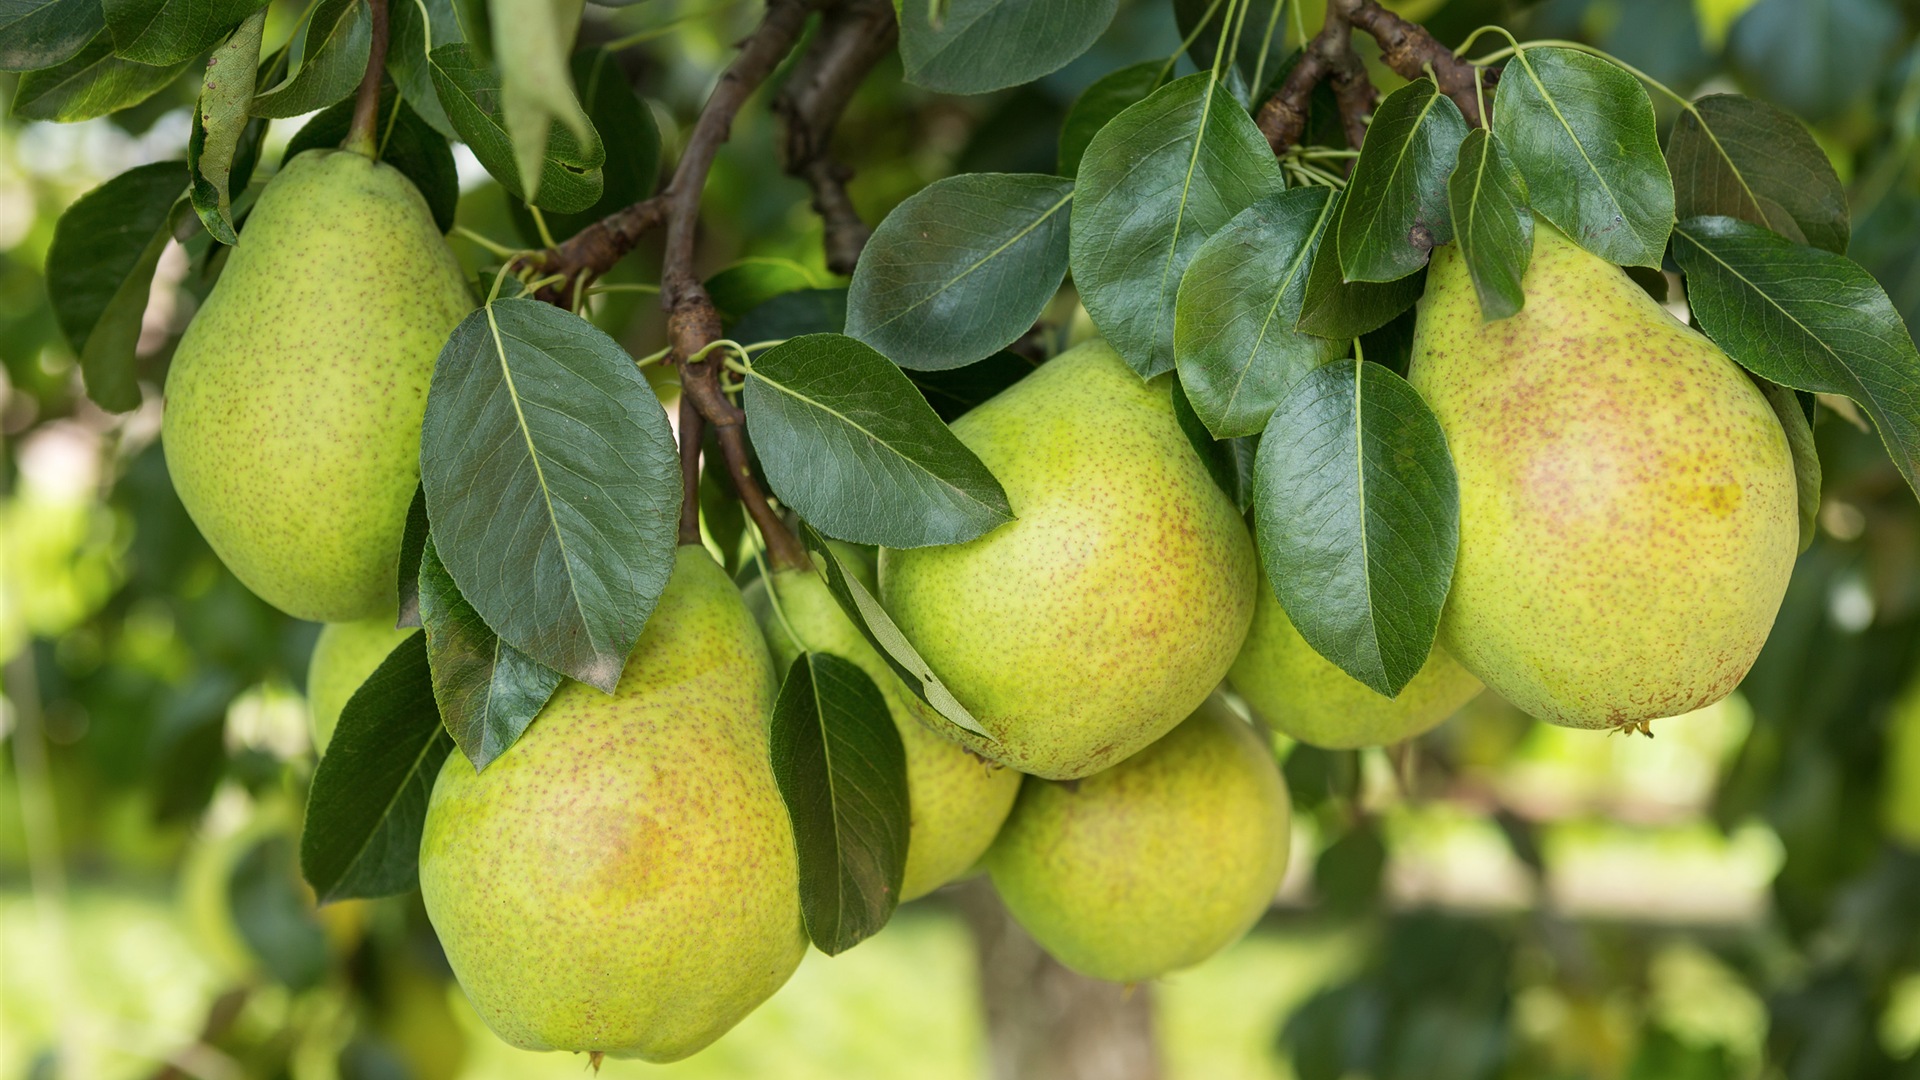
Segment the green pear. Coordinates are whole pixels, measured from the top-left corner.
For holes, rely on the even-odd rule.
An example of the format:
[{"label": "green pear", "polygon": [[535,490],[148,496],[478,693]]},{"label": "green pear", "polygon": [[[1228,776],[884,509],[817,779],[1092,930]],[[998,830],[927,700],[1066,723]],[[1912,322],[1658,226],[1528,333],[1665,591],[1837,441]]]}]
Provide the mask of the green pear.
[{"label": "green pear", "polygon": [[1325,749],[1347,749],[1396,743],[1432,729],[1480,692],[1482,684],[1437,643],[1423,666],[1393,699],[1377,693],[1325,658],[1300,635],[1273,592],[1263,581],[1252,623],[1240,653],[1228,675],[1230,685],[1260,717],[1286,736]]},{"label": "green pear", "polygon": [[450,755],[430,796],[419,859],[423,900],[454,973],[480,1016],[504,1041],[523,1049],[576,1051],[665,1062],[687,1057],[723,1034],[785,983],[805,952],[794,839],[769,760],[768,723],[775,689],[765,642],[734,585],[702,547],[681,546],[673,574],[612,695],[567,681],[515,745],[480,773],[458,753]]},{"label": "green pear", "polygon": [[952,430],[985,463],[1004,487],[1018,519],[961,545],[882,551],[879,565],[883,604],[920,654],[989,733],[991,741],[952,727],[949,732],[978,752],[1027,773],[1059,780],[1087,776],[1128,757],[1179,723],[1213,692],[1240,648],[1254,610],[1257,570],[1251,541],[1234,503],[1218,488],[1177,423],[1167,376],[1143,382],[1103,340],[1073,348],[958,420]]},{"label": "green pear", "polygon": [[416,630],[395,628],[393,619],[382,616],[349,623],[328,623],[320,632],[309,661],[306,688],[313,742],[317,752],[324,754],[347,701],[397,646]]},{"label": "green pear", "polygon": [[[986,851],[1010,811],[1020,787],[1020,773],[983,759],[940,733],[953,727],[909,690],[843,612],[819,575],[811,571],[781,571],[772,574],[772,593],[779,606],[767,603],[767,591],[758,580],[747,588],[749,607],[759,614],[777,670],[784,671],[803,650],[831,653],[857,665],[874,681],[886,701],[905,750],[911,822],[910,839],[900,900],[912,900],[964,875]],[[868,588],[873,589],[872,569],[852,546],[834,544],[843,562]]]},{"label": "green pear", "polygon": [[445,339],[474,305],[460,269],[418,191],[396,169],[349,151],[311,150],[297,155],[266,185],[214,290],[181,339],[167,378],[162,438],[168,467],[180,499],[209,543],[240,580],[269,603],[297,617],[319,621],[350,621],[394,612],[398,558],[408,509],[419,479],[419,441],[431,371]]},{"label": "green pear", "polygon": [[1920,848],[1920,680],[1906,687],[1893,704],[1886,722],[1886,740],[1882,778],[1880,821],[1889,840],[1908,850]]},{"label": "green pear", "polygon": [[1464,261],[1455,246],[1437,249],[1417,318],[1409,378],[1444,428],[1458,477],[1460,508],[1458,558],[1438,637],[1459,662],[1522,711],[1576,728],[1646,728],[1647,721],[1695,710],[1725,697],[1749,669],[1774,622],[1798,549],[1795,470],[1783,428],[1754,382],[1713,343],[1672,316],[1618,268],[1584,251],[1542,220],[1523,282],[1526,306],[1511,318],[1483,323]]},{"label": "green pear", "polygon": [[993,882],[1014,919],[1059,961],[1083,974],[1120,982],[1138,982],[1198,963],[1240,938],[1268,908],[1286,871],[1290,839],[1290,804],[1286,786],[1270,749],[1254,730],[1213,697],[1175,730],[1124,762],[1082,780],[1063,783],[1030,778],[986,861]]}]

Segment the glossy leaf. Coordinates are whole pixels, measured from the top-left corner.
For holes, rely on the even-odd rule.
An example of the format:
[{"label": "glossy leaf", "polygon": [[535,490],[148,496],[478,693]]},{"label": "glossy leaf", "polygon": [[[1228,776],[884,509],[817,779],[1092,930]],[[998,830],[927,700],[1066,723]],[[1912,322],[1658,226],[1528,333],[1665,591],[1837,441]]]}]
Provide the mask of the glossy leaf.
[{"label": "glossy leaf", "polygon": [[75,55],[105,29],[100,0],[0,0],[0,71],[27,71],[57,66]]},{"label": "glossy leaf", "polygon": [[1424,77],[1393,91],[1377,106],[1345,195],[1336,235],[1344,281],[1395,281],[1424,267],[1433,248],[1452,239],[1453,229],[1448,202],[1448,176],[1452,173],[1467,126],[1457,106]]},{"label": "glossy leaf", "polygon": [[188,149],[192,206],[209,232],[223,244],[237,243],[231,212],[231,183],[244,138],[250,138],[249,156],[257,157],[259,141],[265,136],[266,122],[251,119],[249,115],[266,16],[264,9],[247,18],[209,60],[202,90],[194,115],[194,128]]},{"label": "glossy leaf", "polygon": [[[453,153],[446,140],[402,101],[396,106],[392,85],[382,89],[376,120],[376,142],[382,147],[381,160],[404,174],[425,199],[437,227],[444,232],[452,229],[459,196],[459,179]],[[349,130],[355,103],[351,97],[323,110],[301,128],[289,142],[282,163],[305,150],[340,147]]]},{"label": "glossy leaf", "polygon": [[835,956],[882,929],[896,907],[904,874],[910,824],[904,747],[882,694],[869,677],[855,664],[831,654],[810,652],[794,658],[774,707],[771,725],[771,764],[791,821],[799,861],[801,909],[809,937],[822,952]]},{"label": "glossy leaf", "polygon": [[1845,255],[1851,228],[1847,195],[1829,159],[1800,120],[1766,103],[1734,94],[1716,94],[1697,99],[1693,111],[1682,112],[1675,122],[1666,153],[1674,178],[1677,214],[1681,219],[1722,214],[1765,227],[1792,240]]},{"label": "glossy leaf", "polygon": [[[1255,80],[1264,85],[1247,87],[1252,94],[1263,99],[1279,83],[1286,54],[1287,22],[1293,17],[1285,10],[1288,0],[1249,0],[1244,18],[1236,8],[1232,17],[1239,26],[1237,50],[1227,71],[1245,86]],[[1183,40],[1192,38],[1186,54],[1197,69],[1208,70],[1214,65],[1228,11],[1224,0],[1172,0],[1175,23]]]},{"label": "glossy leaf", "polygon": [[1791,451],[1796,478],[1800,530],[1799,551],[1804,553],[1817,537],[1822,484],[1822,471],[1811,423],[1811,407],[1803,407],[1802,393],[1761,378],[1753,376],[1780,421]]},{"label": "glossy leaf", "polygon": [[830,333],[793,338],[761,355],[753,364],[743,394],[749,432],[760,456],[768,484],[779,498],[820,530],[841,540],[897,547],[962,543],[1014,518],[1004,492],[988,470],[939,419],[902,372],[884,356],[852,338]]},{"label": "glossy leaf", "polygon": [[462,596],[429,539],[420,558],[419,609],[425,632],[435,700],[445,727],[476,770],[482,770],[514,744],[559,687],[561,676],[500,639]]},{"label": "glossy leaf", "polygon": [[1024,84],[1056,70],[1086,51],[1113,20],[1118,0],[940,0],[936,10],[936,0],[906,0],[899,4],[900,50],[908,83],[950,94],[977,94]]},{"label": "glossy leaf", "polygon": [[745,343],[785,340],[815,333],[841,333],[845,325],[848,294],[846,287],[795,290],[778,295],[758,305],[739,318],[729,330],[735,340]]},{"label": "glossy leaf", "polygon": [[115,55],[140,63],[162,66],[183,63],[204,54],[243,21],[264,9],[265,0],[100,0]]},{"label": "glossy leaf", "polygon": [[1294,625],[1311,646],[1355,678],[1385,696],[1395,696],[1426,662],[1449,588],[1458,542],[1458,491],[1442,428],[1419,396],[1405,381],[1379,364],[1343,360],[1326,365],[1297,382],[1277,410],[1257,459],[1254,510],[1256,535],[1268,581]]},{"label": "glossy leaf", "polygon": [[[440,103],[457,132],[488,172],[515,198],[527,197],[502,110],[499,73],[476,58],[467,44],[453,44],[436,47],[430,55],[430,72]],[[586,210],[600,200],[604,186],[601,171],[606,151],[597,136],[583,143],[564,127],[555,127],[545,147],[538,194],[531,201],[542,209],[566,213]]]},{"label": "glossy leaf", "polygon": [[254,98],[252,115],[273,118],[289,118],[321,109],[351,95],[365,74],[371,45],[371,17],[366,0],[321,0],[295,37],[289,76],[284,81]]},{"label": "glossy leaf", "polygon": [[664,410],[640,371],[619,345],[585,320],[537,300],[497,300],[466,318],[450,337],[435,366],[422,435],[422,475],[434,544],[461,592],[502,639],[547,666],[611,693],[673,567],[680,499],[679,462]]},{"label": "glossy leaf", "polygon": [[[571,62],[571,74],[594,129],[602,134],[605,159],[601,168],[602,192],[597,202],[583,211],[543,213],[549,232],[556,241],[564,241],[613,212],[644,199],[653,192],[659,172],[661,150],[660,133],[651,108],[640,99],[617,60],[603,48],[577,52]],[[519,233],[532,246],[545,246],[523,200],[509,199],[509,209]]]},{"label": "glossy leaf", "polygon": [[1920,491],[1920,353],[1882,287],[1858,264],[1830,252],[1793,243],[1759,227],[1722,216],[1689,219],[1675,232],[1674,255],[1686,276],[1690,306],[1704,331],[1739,364],[1763,378],[1797,390],[1846,395],[1862,405],[1872,417],[1891,456],[1910,485]]},{"label": "glossy leaf", "polygon": [[1193,409],[1214,438],[1254,435],[1263,429],[1286,387],[1303,373],[1341,354],[1344,343],[1295,330],[1305,292],[1309,266],[1332,217],[1334,202],[1328,189],[1310,186],[1270,195],[1244,210],[1210,238],[1195,255],[1181,281],[1176,306],[1174,349],[1181,383]]},{"label": "glossy leaf", "polygon": [[1251,505],[1254,458],[1252,452],[1257,445],[1256,437],[1216,439],[1195,411],[1180,380],[1175,379],[1171,398],[1176,419],[1183,433],[1203,462],[1216,485],[1232,500],[1243,514]]},{"label": "glossy leaf", "polygon": [[[714,273],[703,283],[725,323],[732,324],[757,307],[783,294],[808,289],[827,288],[832,275],[787,258],[768,256],[748,256]],[[844,325],[844,319],[839,324],[817,332],[839,332]]]},{"label": "glossy leaf", "polygon": [[[1347,282],[1343,280],[1335,246],[1322,242],[1313,255],[1295,329],[1325,338],[1346,341],[1385,325],[1416,302],[1424,289],[1424,273],[1389,282]],[[1337,195],[1331,213],[1337,217],[1344,195]]]},{"label": "glossy leaf", "polygon": [[933,372],[911,371],[907,375],[942,421],[949,423],[1008,388],[1033,370],[1036,363],[1016,353],[1002,351],[965,367]]},{"label": "glossy leaf", "polygon": [[146,100],[174,81],[185,69],[185,63],[156,67],[114,57],[109,35],[102,30],[94,39],[66,61],[54,67],[22,74],[12,94],[11,114],[22,119],[76,122],[103,116]]},{"label": "glossy leaf", "polygon": [[1203,72],[1170,83],[1116,117],[1094,137],[1081,163],[1072,213],[1070,258],[1075,284],[1090,315],[1112,346],[1144,377],[1173,368],[1174,307],[1181,276],[1202,243],[1248,205],[1285,187],[1274,154],[1246,112]]},{"label": "glossy leaf", "polygon": [[403,533],[398,569],[397,593],[398,601],[398,616],[396,623],[397,628],[421,627],[420,596],[420,567],[429,538],[430,530],[426,509],[424,487],[417,487],[411,503]]},{"label": "glossy leaf", "polygon": [[436,47],[465,42],[464,34],[451,0],[389,0],[389,45],[387,69],[407,103],[423,120],[448,139],[459,135],[439,102],[430,71],[429,53]]},{"label": "glossy leaf", "polygon": [[1448,183],[1448,195],[1461,254],[1475,288],[1483,320],[1503,319],[1517,313],[1525,303],[1521,280],[1530,259],[1533,239],[1533,218],[1527,207],[1526,183],[1508,159],[1498,137],[1481,128],[1471,131],[1460,147],[1458,163]]},{"label": "glossy leaf", "polygon": [[300,853],[302,873],[322,903],[345,899],[393,895],[411,890],[418,881],[418,849],[430,793],[443,761],[454,745],[441,724],[433,698],[424,634],[414,634],[397,646],[349,699],[311,784]]},{"label": "glossy leaf", "polygon": [[1673,223],[1674,188],[1658,144],[1652,103],[1636,78],[1608,60],[1565,48],[1539,47],[1522,50],[1503,69],[1493,110],[1493,130],[1527,184],[1532,209],[1596,256],[1618,264],[1659,267]]},{"label": "glossy leaf", "polygon": [[1169,68],[1163,61],[1151,60],[1127,66],[1108,73],[1097,80],[1080,94],[1068,111],[1059,136],[1058,171],[1064,177],[1074,177],[1088,145],[1101,128],[1127,108],[1146,98],[1157,89]]},{"label": "glossy leaf", "polygon": [[1029,330],[1052,299],[1067,271],[1070,181],[1045,175],[971,174],[940,179],[901,203],[877,227],[859,259],[849,289],[846,331],[907,369],[936,370],[964,366],[1007,346]]}]

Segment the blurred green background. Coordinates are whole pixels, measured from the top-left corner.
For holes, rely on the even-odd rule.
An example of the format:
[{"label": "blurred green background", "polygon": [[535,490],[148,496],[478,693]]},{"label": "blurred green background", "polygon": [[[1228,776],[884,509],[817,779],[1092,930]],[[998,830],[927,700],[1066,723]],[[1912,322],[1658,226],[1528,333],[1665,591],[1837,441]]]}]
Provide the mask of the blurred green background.
[{"label": "blurred green background", "polygon": [[[1185,1080],[1920,1078],[1920,508],[1852,407],[1825,400],[1816,428],[1827,477],[1817,542],[1802,558],[1768,648],[1736,696],[1697,715],[1656,723],[1654,740],[1541,726],[1487,696],[1416,744],[1355,755],[1279,745],[1299,812],[1293,869],[1272,914],[1246,939],[1203,966],[1145,988],[1163,1074]],[[0,124],[0,736],[0,1077],[433,1080],[579,1077],[582,1058],[517,1053],[488,1035],[452,985],[416,896],[314,909],[294,867],[299,815],[313,763],[301,685],[316,626],[288,620],[249,595],[216,561],[173,497],[155,439],[167,354],[205,289],[206,238],[169,250],[156,279],[140,350],[148,400],[136,413],[111,417],[90,406],[46,300],[41,269],[57,216],[72,199],[129,166],[181,155],[197,77],[129,112],[73,126]],[[1855,200],[1853,255],[1878,274],[1911,324],[1920,316],[1920,4],[1895,0],[1409,0],[1391,5],[1451,42],[1489,21],[1526,36],[1587,39],[1687,93],[1736,89],[1772,100],[1808,118]],[[964,889],[908,905],[882,935],[836,960],[812,954],[789,985],[718,1045],[675,1067],[608,1062],[607,1076],[976,1078],[996,1073]],[[1178,37],[1166,3],[1131,0],[1094,51],[1032,86],[976,99],[941,98],[900,84],[897,59],[870,78],[837,138],[868,221],[936,177],[962,171],[1050,171],[1063,109],[1098,74],[1173,51]],[[830,285],[805,187],[773,170],[776,130],[763,99],[743,114],[707,192],[703,261],[714,272],[745,258],[788,260],[793,284]],[[590,8],[585,44],[660,28],[622,58],[659,119],[669,156],[755,6],[706,0],[654,0],[637,8]],[[594,317],[640,356],[661,346],[660,319],[647,303],[615,296]],[[461,223],[517,246],[502,196],[467,160]],[[658,259],[644,248],[619,272],[640,281]],[[271,131],[267,163],[300,125],[286,120]],[[453,241],[476,269],[485,253]]]}]

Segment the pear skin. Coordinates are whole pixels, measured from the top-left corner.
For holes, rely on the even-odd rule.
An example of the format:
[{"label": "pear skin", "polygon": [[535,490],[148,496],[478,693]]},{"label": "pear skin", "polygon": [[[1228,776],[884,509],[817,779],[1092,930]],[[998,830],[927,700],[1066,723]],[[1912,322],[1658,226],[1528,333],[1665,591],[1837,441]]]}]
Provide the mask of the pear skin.
[{"label": "pear skin", "polygon": [[309,661],[306,686],[312,736],[317,753],[324,754],[344,707],[353,694],[397,646],[416,630],[395,628],[393,619],[382,616],[350,623],[330,623],[323,627],[317,639]]},{"label": "pear skin", "polygon": [[1436,250],[1417,318],[1409,378],[1446,431],[1461,498],[1458,558],[1439,639],[1460,663],[1521,710],[1561,725],[1599,729],[1633,728],[1703,707],[1725,697],[1747,672],[1769,634],[1797,554],[1798,523],[1795,475],[1786,436],[1756,385],[1717,346],[1673,317],[1618,268],[1580,249],[1542,220],[1525,277],[1526,307],[1508,319],[1483,323],[1466,268],[1454,245]]},{"label": "pear skin", "polygon": [[764,640],[733,584],[702,547],[682,546],[671,581],[633,652],[613,696],[568,680],[516,744],[479,774],[460,753],[450,755],[431,796],[419,855],[422,896],[454,973],[479,1014],[504,1041],[524,1049],[576,1051],[665,1062],[686,1057],[717,1039],[785,983],[805,951],[794,840],[769,761],[768,721],[775,687]]},{"label": "pear skin", "polygon": [[1236,507],[1216,485],[1177,424],[1167,376],[1143,382],[1103,340],[1071,349],[955,422],[952,431],[994,472],[1018,519],[962,545],[881,551],[880,581],[884,606],[921,655],[994,739],[988,741],[952,726],[946,730],[977,752],[1033,775],[1061,780],[1087,776],[1126,758],[1180,723],[1212,692],[1234,660],[1252,617],[1257,585],[1253,546]]},{"label": "pear skin", "polygon": [[1012,916],[1056,959],[1087,976],[1135,983],[1198,963],[1240,938],[1267,910],[1285,873],[1290,843],[1289,795],[1271,750],[1259,734],[1214,697],[1167,735],[1123,763],[1076,782],[1027,779],[1013,813],[987,856],[988,872]]},{"label": "pear skin", "polygon": [[[1022,780],[1019,772],[981,758],[940,733],[953,727],[909,690],[845,615],[818,574],[808,571],[777,571],[772,575],[773,591],[780,604],[777,614],[758,581],[748,588],[749,606],[759,614],[777,670],[783,672],[804,649],[830,653],[856,664],[877,684],[901,737],[906,757],[911,823],[909,846],[900,899],[910,901],[964,875],[987,850],[1011,809]],[[865,560],[852,548],[836,544],[844,564],[872,589],[872,573]],[[786,632],[790,625],[799,642]]]},{"label": "pear skin", "polygon": [[295,156],[266,186],[212,293],[181,339],[167,378],[162,438],[168,469],[182,502],[210,545],[243,583],[271,604],[298,618],[339,622],[395,613],[398,557],[408,509],[419,478],[419,440],[432,367],[449,334],[474,305],[461,271],[417,189],[397,170],[349,151],[311,150]]}]

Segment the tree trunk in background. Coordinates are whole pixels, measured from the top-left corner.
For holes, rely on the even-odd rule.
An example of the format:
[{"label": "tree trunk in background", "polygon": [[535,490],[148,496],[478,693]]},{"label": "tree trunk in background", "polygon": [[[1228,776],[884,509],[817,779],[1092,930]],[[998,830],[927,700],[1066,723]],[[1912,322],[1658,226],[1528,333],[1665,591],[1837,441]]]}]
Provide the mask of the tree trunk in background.
[{"label": "tree trunk in background", "polygon": [[1153,998],[1149,985],[1126,987],[1076,974],[1053,959],[1011,918],[988,881],[983,876],[953,889],[952,895],[966,919],[975,941],[993,1080],[1160,1080],[1163,1075],[1154,1029]]}]

